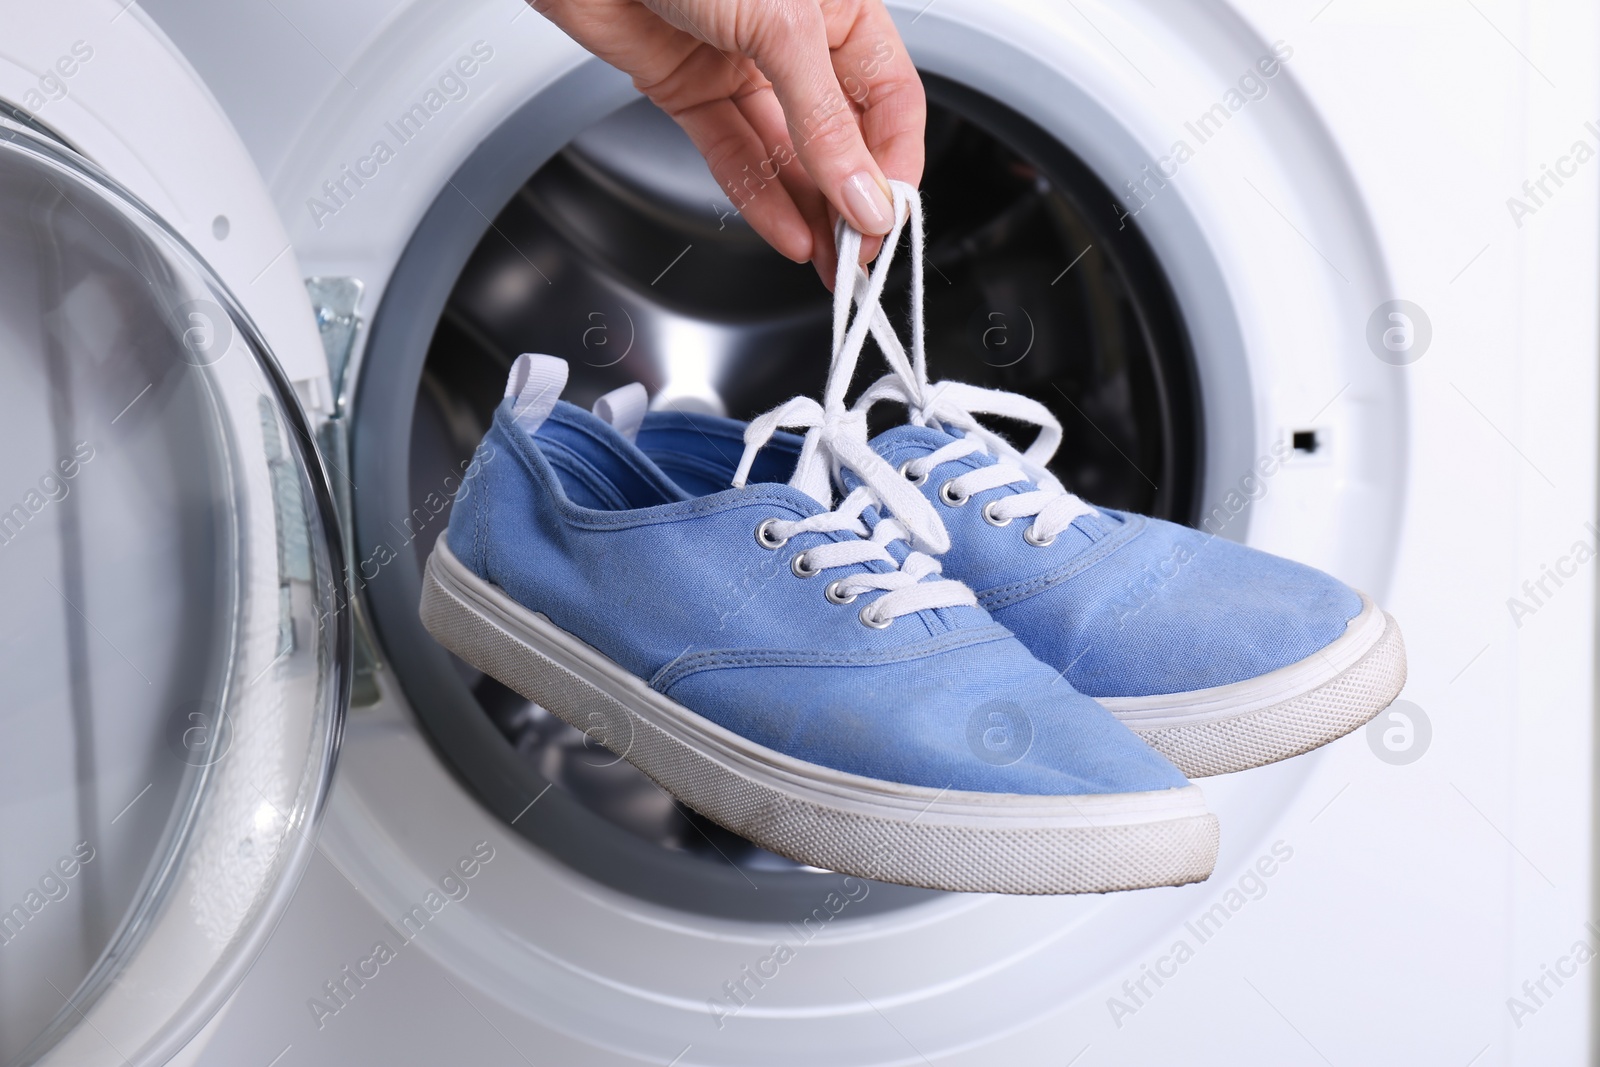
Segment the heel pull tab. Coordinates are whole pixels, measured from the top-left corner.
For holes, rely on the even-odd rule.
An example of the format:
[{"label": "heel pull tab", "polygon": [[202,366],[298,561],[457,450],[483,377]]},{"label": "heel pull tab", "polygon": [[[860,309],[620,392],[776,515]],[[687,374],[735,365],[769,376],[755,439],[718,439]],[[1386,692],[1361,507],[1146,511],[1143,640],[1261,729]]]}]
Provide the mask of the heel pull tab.
[{"label": "heel pull tab", "polygon": [[513,400],[513,418],[517,425],[530,435],[534,434],[551,413],[567,382],[568,366],[565,360],[550,355],[523,353],[513,362],[506,387],[505,397]]},{"label": "heel pull tab", "polygon": [[641,384],[634,382],[615,389],[603,395],[595,401],[592,410],[595,415],[612,426],[627,440],[635,442],[649,405],[647,389]]}]

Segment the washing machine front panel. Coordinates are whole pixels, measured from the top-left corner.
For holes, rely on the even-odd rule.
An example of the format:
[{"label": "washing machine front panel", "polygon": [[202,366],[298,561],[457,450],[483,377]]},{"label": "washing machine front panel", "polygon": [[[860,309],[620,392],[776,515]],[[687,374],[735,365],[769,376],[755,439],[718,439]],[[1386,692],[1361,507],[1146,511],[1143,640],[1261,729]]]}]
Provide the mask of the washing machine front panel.
[{"label": "washing machine front panel", "polygon": [[[696,1044],[693,1062],[742,1062],[757,1055],[865,1063],[892,1062],[907,1053],[867,1003],[887,1005],[919,1033],[924,1054],[976,1057],[1002,1034],[1043,1033],[1052,1014],[1071,1002],[1075,1021],[1098,1027],[1105,1009],[1084,994],[1116,976],[1211,900],[1209,887],[1110,899],[1039,901],[941,899],[855,920],[805,947],[798,965],[748,1007],[726,999],[725,983],[783,938],[783,917],[748,911],[741,921],[663,908],[653,893],[603,890],[536,851],[519,849],[450,921],[430,930],[425,953],[538,1033],[594,1044],[594,1062],[665,1054],[664,1039]],[[269,136],[256,147],[301,256],[316,274],[354,274],[367,285],[368,311],[384,306],[364,354],[356,480],[372,493],[385,480],[411,490],[392,457],[406,446],[425,338],[479,237],[498,235],[540,271],[561,268],[489,223],[543,161],[632,97],[623,79],[586,58],[545,22],[490,4],[449,9],[425,4],[387,10],[360,42],[333,45],[359,93],[329,76],[323,122],[294,140]],[[1294,355],[1279,336],[1289,320],[1327,321],[1381,287],[1386,267],[1358,223],[1364,213],[1309,105],[1283,77],[1261,122],[1228,133],[1291,186],[1297,169],[1336,176],[1306,187],[1317,218],[1358,220],[1335,239],[1349,252],[1355,297],[1314,258],[1286,258],[1272,276],[1247,268],[1270,245],[1260,227],[1230,225],[1241,210],[1241,189],[1196,169],[1144,212],[1105,203],[1154,244],[1196,348],[1207,405],[1201,503],[1224,509],[1212,532],[1243,539],[1272,529],[1271,512],[1324,515],[1337,531],[1272,546],[1323,564],[1381,594],[1389,575],[1383,531],[1395,524],[1402,464],[1366,474],[1371,448],[1401,433],[1403,384],[1377,376],[1328,335]],[[900,12],[910,48],[923,68],[1000,102],[1077,152],[1109,188],[1118,189],[1167,145],[1171,116],[1129,77],[1090,29],[1051,7],[950,4]],[[477,825],[498,843],[507,835],[477,807],[420,796],[419,783],[448,781],[413,767],[402,798],[380,763],[347,779],[351,800],[331,822],[328,849],[383,915],[423,888],[418,876]],[[1281,840],[1280,814],[1294,807],[1315,759],[1259,773],[1248,783],[1207,786],[1231,828],[1219,882],[1239,879]],[[1274,48],[1235,19],[1212,31],[1151,11],[1147,24],[1172,50],[1172,73],[1192,85],[1228,84]],[[1269,494],[1229,492],[1340,389],[1347,366],[1363,403],[1339,411],[1351,444],[1282,473]],[[505,820],[562,821],[560,792],[542,795],[482,768],[464,774]],[[386,642],[405,620],[407,570],[393,569],[366,590]],[[392,125],[466,56],[474,73],[419,129]],[[364,712],[392,761],[402,759],[390,707]],[[718,901],[741,892],[760,906],[761,891],[714,865]],[[385,650],[405,660],[408,680],[428,650],[397,642]],[[439,694],[406,683],[424,716],[439,716]],[[407,826],[405,850],[379,827],[390,817]],[[337,1023],[346,1032],[376,1008],[372,1000]],[[859,977],[864,1000],[838,978]],[[960,1005],[983,1002],[981,1020]],[[426,812],[455,812],[444,826]],[[1273,149],[1287,135],[1294,152]]]},{"label": "washing machine front panel", "polygon": [[[758,916],[717,918],[602,884],[506,830],[507,819],[560,819],[555,792],[512,800],[506,778],[451,776],[391,676],[380,677],[382,700],[355,717],[351,758],[324,846],[368,924],[337,946],[281,943],[218,1039],[215,1062],[278,1053],[268,1035],[295,1033],[295,1055],[336,1063],[348,1048],[400,1048],[442,997],[467,1042],[491,1029],[505,1041],[482,1058],[514,1063],[542,1048],[569,1062],[1111,1063],[1116,1062],[1562,1062],[1583,1046],[1586,978],[1513,1035],[1503,1000],[1577,921],[1591,848],[1585,811],[1590,735],[1581,721],[1550,728],[1540,709],[1582,705],[1594,597],[1568,588],[1538,622],[1567,620],[1571,637],[1517,650],[1483,554],[1516,559],[1533,575],[1560,510],[1508,441],[1544,440],[1534,459],[1560,485],[1592,487],[1593,432],[1592,315],[1593,204],[1497,261],[1498,246],[1460,279],[1437,270],[1437,239],[1476,204],[1462,182],[1430,191],[1427,212],[1407,205],[1417,187],[1390,164],[1388,141],[1426,127],[1417,158],[1447,161],[1527,138],[1528,54],[1566,57],[1553,80],[1593,92],[1573,44],[1539,17],[1532,32],[1499,8],[1422,7],[1400,24],[1371,5],[988,3],[943,0],[894,7],[907,43],[924,69],[999,101],[1059,138],[1119,197],[1105,208],[1145,234],[1166,272],[1196,354],[1205,419],[1201,526],[1329,569],[1395,608],[1412,643],[1413,696],[1439,711],[1434,753],[1414,766],[1390,762],[1361,734],[1316,754],[1203,786],[1227,828],[1218,873],[1208,885],[1098,900],[936,899],[857,916],[853,903],[817,938]],[[406,250],[439,205],[453,203],[455,225],[433,249],[451,276],[536,165],[630,98],[627,85],[519,4],[372,1],[309,44],[290,40],[280,55],[317,118],[262,109],[248,79],[233,80],[207,30],[188,42],[230,108],[250,113],[255,154],[307,268],[364,281],[369,316],[390,300],[445,303],[453,276],[410,287]],[[495,846],[495,864],[408,952],[410,976],[364,990],[327,1021],[305,998],[477,840]],[[1375,308],[1418,291],[1437,309],[1434,355],[1411,366],[1375,351],[1366,331]],[[385,364],[375,335],[362,385],[411,405],[418,365]],[[1444,372],[1465,365],[1524,422],[1475,414]],[[1511,490],[1516,507],[1477,509],[1463,538],[1461,509],[1482,469]],[[1567,469],[1542,411],[1556,412],[1585,442]],[[1459,15],[1486,39],[1458,56],[1435,54]],[[277,16],[295,26],[319,25],[313,0],[281,0]],[[765,985],[750,979],[783,942],[800,949]],[[521,114],[521,153],[492,153],[498,130]],[[1536,367],[1495,355],[1522,346],[1559,355]],[[1352,89],[1380,37],[1389,68]],[[438,90],[438,106],[397,134],[389,127]],[[1446,1018],[1466,1003],[1483,1036]],[[183,0],[150,0],[172,22]],[[1519,322],[1512,298],[1542,312]]]}]

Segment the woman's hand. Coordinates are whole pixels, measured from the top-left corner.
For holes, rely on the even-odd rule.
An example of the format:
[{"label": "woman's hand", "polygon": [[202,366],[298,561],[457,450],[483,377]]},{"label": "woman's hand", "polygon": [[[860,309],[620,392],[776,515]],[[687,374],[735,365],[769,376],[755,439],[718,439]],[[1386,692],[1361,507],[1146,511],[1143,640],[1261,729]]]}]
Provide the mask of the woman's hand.
[{"label": "woman's hand", "polygon": [[[923,169],[926,106],[922,83],[881,0],[531,0],[532,5],[592,53],[630,75],[636,87],[680,124],[706,159],[714,177],[747,222],[782,254],[796,262],[812,261],[826,284],[832,285],[835,255],[829,206],[867,235],[885,235],[893,222],[886,177],[918,184]],[[864,247],[865,259],[876,253],[878,241]]]}]

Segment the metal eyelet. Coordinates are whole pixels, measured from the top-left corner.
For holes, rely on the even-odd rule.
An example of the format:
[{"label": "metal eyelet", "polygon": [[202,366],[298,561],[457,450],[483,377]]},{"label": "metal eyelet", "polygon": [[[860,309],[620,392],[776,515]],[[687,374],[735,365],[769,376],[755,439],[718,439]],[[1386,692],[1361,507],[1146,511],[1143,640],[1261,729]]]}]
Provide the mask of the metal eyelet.
[{"label": "metal eyelet", "polygon": [[828,601],[837,605],[847,605],[853,603],[857,598],[859,594],[842,594],[838,591],[843,579],[830,582],[825,589],[825,596]]},{"label": "metal eyelet", "polygon": [[919,487],[926,483],[929,473],[925,471],[920,475],[913,475],[909,470],[912,460],[907,460],[901,464],[898,469],[900,474],[904,477],[912,484]]},{"label": "metal eyelet", "polygon": [[859,620],[868,627],[881,630],[889,627],[893,622],[893,618],[880,620],[870,612],[874,604],[870,603],[862,608],[858,615]]},{"label": "metal eyelet", "polygon": [[808,565],[806,553],[802,552],[793,557],[791,561],[791,571],[798,578],[809,578],[821,573],[821,568],[813,568]]},{"label": "metal eyelet", "polygon": [[1023,536],[1025,541],[1030,545],[1037,548],[1046,547],[1053,543],[1055,539],[1054,535],[1048,538],[1038,538],[1035,533],[1035,526],[1031,525],[1024,530]]},{"label": "metal eyelet", "polygon": [[994,500],[986,504],[982,510],[982,515],[985,521],[991,525],[997,527],[1003,527],[1009,525],[1014,519],[1010,517],[1002,519],[996,517],[993,513],[993,509],[995,509],[1001,500]]},{"label": "metal eyelet", "polygon": [[970,496],[955,487],[954,479],[942,483],[939,492],[940,499],[947,505],[951,507],[960,507],[967,502]]},{"label": "metal eyelet", "polygon": [[787,542],[789,538],[778,538],[771,534],[771,527],[780,521],[776,518],[769,518],[758,525],[755,530],[755,538],[758,544],[769,550],[776,550],[782,548]]}]

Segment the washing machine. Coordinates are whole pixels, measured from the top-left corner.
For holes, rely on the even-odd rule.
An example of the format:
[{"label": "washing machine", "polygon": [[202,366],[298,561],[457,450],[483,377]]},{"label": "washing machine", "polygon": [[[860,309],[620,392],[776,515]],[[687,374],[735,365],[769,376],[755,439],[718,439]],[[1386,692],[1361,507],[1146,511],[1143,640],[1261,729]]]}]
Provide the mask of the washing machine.
[{"label": "washing machine", "polygon": [[14,1063],[751,1065],[1546,1064],[1587,1062],[1596,992],[1593,817],[1600,94],[1600,13],[1579,4],[1423,3],[1400,10],[1357,0],[890,4],[928,89],[929,345],[935,373],[1027,393],[1057,411],[1067,436],[1056,470],[1088,499],[1171,518],[1325,568],[1386,604],[1409,639],[1408,690],[1370,726],[1313,754],[1201,784],[1224,829],[1217,871],[1201,885],[1103,896],[1024,898],[936,893],[842,877],[761,851],[681,807],[614,755],[615,740],[570,728],[440,650],[417,621],[420,574],[513,356],[528,349],[567,357],[576,402],[639,380],[656,404],[748,415],[821,384],[829,300],[812,273],[763,247],[671,122],[519,0],[275,0],[251,5],[73,0],[44,9],[9,4],[0,49],[0,211],[5,214],[6,443],[0,510],[0,579],[8,593],[5,821],[0,828],[0,1058]]}]

